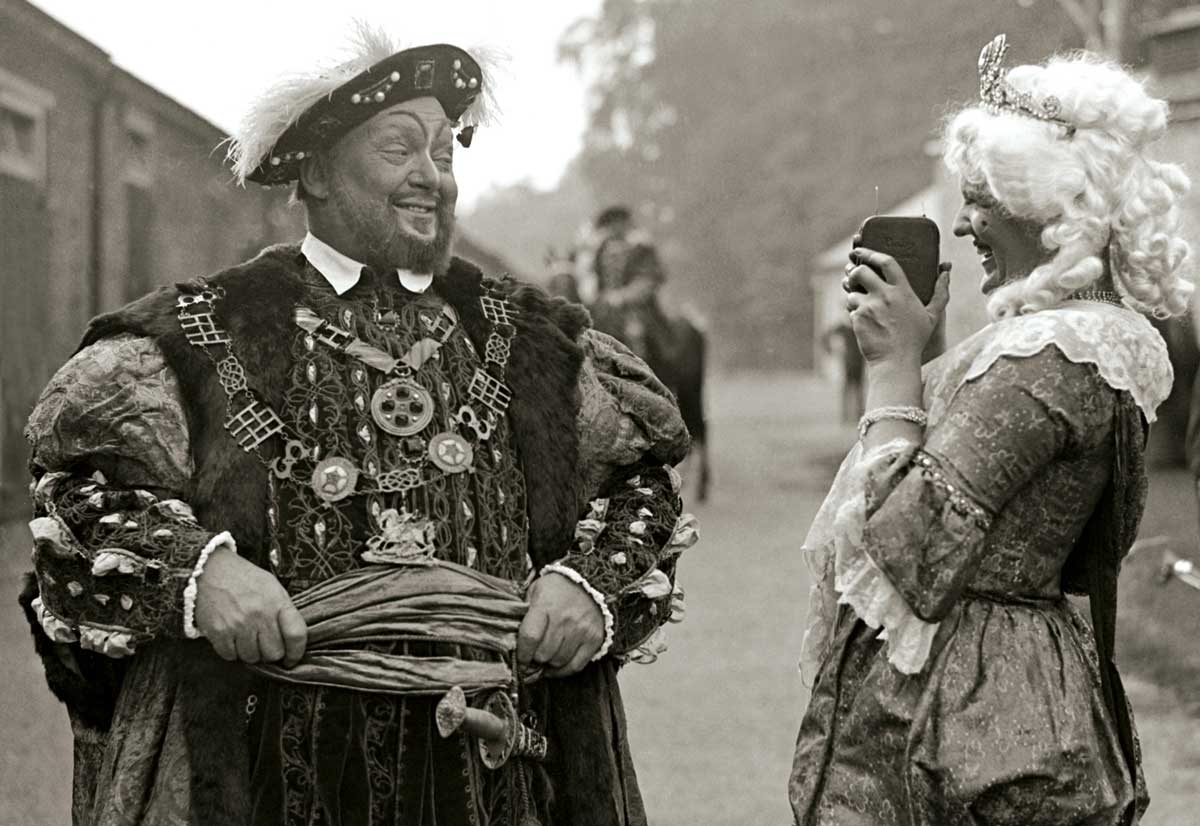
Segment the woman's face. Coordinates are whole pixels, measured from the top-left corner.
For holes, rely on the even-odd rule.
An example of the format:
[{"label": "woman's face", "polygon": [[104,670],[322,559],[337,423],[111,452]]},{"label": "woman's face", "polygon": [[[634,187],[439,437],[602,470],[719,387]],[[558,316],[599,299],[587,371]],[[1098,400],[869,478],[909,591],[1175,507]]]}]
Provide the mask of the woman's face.
[{"label": "woman's face", "polygon": [[971,237],[981,258],[984,275],[980,289],[985,295],[1007,283],[1023,278],[1050,257],[1048,251],[1043,248],[1040,238],[1042,227],[1034,221],[1015,217],[1008,213],[985,186],[964,182],[962,188],[963,204],[954,221],[953,232],[958,237]]}]

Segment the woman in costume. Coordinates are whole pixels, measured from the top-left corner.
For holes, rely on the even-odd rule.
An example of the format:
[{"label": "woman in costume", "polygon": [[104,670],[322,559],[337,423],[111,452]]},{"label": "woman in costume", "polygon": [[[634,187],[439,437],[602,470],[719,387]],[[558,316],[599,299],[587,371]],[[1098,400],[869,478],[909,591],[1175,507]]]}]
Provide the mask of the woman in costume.
[{"label": "woman in costume", "polygon": [[[798,825],[1134,824],[1148,802],[1139,766],[1139,747],[1112,657],[1117,567],[1134,539],[1146,492],[1143,453],[1146,429],[1173,379],[1164,342],[1142,314],[1164,317],[1183,313],[1192,287],[1183,277],[1189,247],[1176,235],[1176,202],[1189,183],[1178,166],[1150,161],[1146,148],[1166,132],[1167,107],[1116,66],[1082,54],[1004,72],[1002,35],[980,57],[981,101],[954,115],[945,132],[945,162],[961,179],[964,200],[953,233],[972,239],[981,256],[991,324],[920,370],[920,354],[948,297],[946,275],[928,307],[922,306],[893,259],[873,250],[855,249],[843,284],[855,334],[867,362],[869,393],[858,444],[847,457],[804,545],[816,577],[801,665],[814,689],[799,734],[789,793]],[[1092,623],[1065,599],[1064,592],[1088,595]]]}]

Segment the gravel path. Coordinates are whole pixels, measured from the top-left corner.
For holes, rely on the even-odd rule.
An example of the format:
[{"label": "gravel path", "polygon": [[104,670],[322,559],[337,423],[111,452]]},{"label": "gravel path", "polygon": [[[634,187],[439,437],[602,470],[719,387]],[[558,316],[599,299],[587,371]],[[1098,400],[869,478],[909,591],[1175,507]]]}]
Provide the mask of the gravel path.
[{"label": "gravel path", "polygon": [[[795,670],[809,577],[796,551],[833,470],[852,438],[852,430],[838,424],[832,391],[820,382],[795,376],[743,376],[714,382],[709,401],[715,474],[714,496],[706,506],[693,508],[700,519],[702,541],[681,560],[680,569],[688,605],[687,621],[671,628],[671,647],[654,666],[629,666],[622,678],[641,785],[654,826],[706,826],[790,824],[785,789],[796,728],[808,695]],[[53,826],[69,823],[70,736],[63,711],[44,687],[15,599],[20,572],[28,568],[28,539],[20,523],[0,527],[0,635],[10,649],[0,707],[0,826]],[[1154,803],[1142,826],[1172,826],[1195,822],[1200,802],[1200,720],[1183,712],[1171,691],[1132,676],[1126,681],[1137,715]],[[1190,622],[1194,628],[1200,613],[1199,593]]]}]

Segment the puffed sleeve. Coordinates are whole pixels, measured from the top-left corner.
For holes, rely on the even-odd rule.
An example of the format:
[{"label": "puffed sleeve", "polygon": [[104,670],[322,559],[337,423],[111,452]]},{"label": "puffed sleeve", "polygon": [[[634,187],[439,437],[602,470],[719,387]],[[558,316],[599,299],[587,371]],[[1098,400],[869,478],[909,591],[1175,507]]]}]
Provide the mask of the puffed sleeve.
[{"label": "puffed sleeve", "polygon": [[612,337],[590,330],[581,337],[586,357],[579,380],[580,395],[578,489],[587,493],[574,542],[566,556],[546,568],[569,577],[585,588],[599,604],[609,629],[600,657],[609,651],[629,659],[652,659],[662,649],[654,634],[665,622],[682,617],[682,592],[674,582],[676,558],[697,540],[694,518],[682,511],[679,476],[672,466],[685,456],[690,440],[673,398],[644,363]]},{"label": "puffed sleeve", "polygon": [[197,636],[191,617],[197,578],[208,555],[218,547],[237,549],[230,534],[201,527],[184,499],[192,472],[187,424],[175,377],[153,340],[123,335],[98,342],[77,353],[50,381],[32,413],[25,433],[32,446],[34,518],[30,524],[35,543],[33,558],[39,596],[31,604],[44,631],[57,643],[77,642],[84,648],[115,657],[127,656],[140,644],[159,637]]},{"label": "puffed sleeve", "polygon": [[835,517],[836,577],[840,601],[848,603],[865,622],[887,630],[890,660],[899,669],[912,674],[925,662],[936,626],[959,598],[980,565],[991,520],[1040,469],[1064,453],[1098,446],[1111,431],[1116,395],[1090,365],[1073,363],[1052,345],[1030,357],[1001,357],[982,375],[960,387],[942,418],[927,431],[923,446],[898,441],[864,456],[856,469],[858,483]]}]

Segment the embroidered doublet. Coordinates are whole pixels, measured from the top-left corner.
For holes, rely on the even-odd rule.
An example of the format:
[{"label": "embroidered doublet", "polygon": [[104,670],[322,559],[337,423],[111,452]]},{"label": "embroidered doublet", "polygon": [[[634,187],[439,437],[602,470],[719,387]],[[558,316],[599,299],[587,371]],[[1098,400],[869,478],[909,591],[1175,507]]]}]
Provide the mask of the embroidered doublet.
[{"label": "embroidered doublet", "polygon": [[[312,269],[306,273],[303,303],[323,320],[400,359],[432,331],[454,327],[435,354],[425,359],[412,378],[433,396],[432,421],[416,436],[400,436],[385,432],[371,412],[372,397],[390,377],[348,355],[335,351],[298,327],[291,343],[294,368],[280,415],[319,461],[333,457],[348,459],[369,483],[387,473],[421,466],[429,437],[462,428],[454,420],[476,370],[484,362],[447,303],[433,291],[416,295],[394,285],[373,290],[356,287],[339,298]],[[358,565],[367,540],[381,532],[389,514],[411,514],[417,520],[429,520],[434,556],[515,581],[528,572],[526,553],[528,532],[524,481],[507,418],[499,417],[489,440],[476,444],[471,473],[424,473],[425,484],[411,490],[354,495],[333,503],[321,499],[303,475],[276,481],[273,504],[274,554],[279,578],[294,593]]]}]

